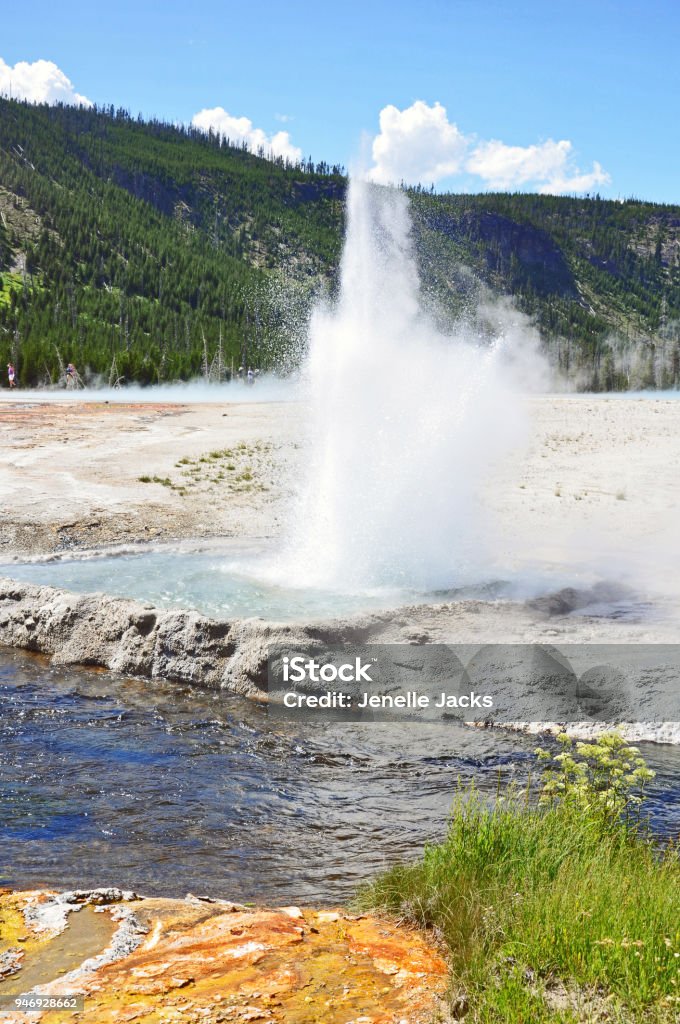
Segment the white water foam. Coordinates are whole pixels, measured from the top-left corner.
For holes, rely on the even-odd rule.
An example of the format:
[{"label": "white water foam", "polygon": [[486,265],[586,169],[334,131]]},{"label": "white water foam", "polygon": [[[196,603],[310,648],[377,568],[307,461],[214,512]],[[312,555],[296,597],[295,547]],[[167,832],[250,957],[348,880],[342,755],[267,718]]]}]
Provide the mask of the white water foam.
[{"label": "white water foam", "polygon": [[289,540],[272,571],[289,585],[353,589],[387,585],[415,587],[424,591],[482,580],[493,557],[493,534],[477,498],[477,488],[490,466],[523,436],[522,406],[513,392],[511,361],[518,344],[500,326],[495,339],[482,338],[462,322],[448,336],[440,332],[424,309],[412,240],[408,201],[404,193],[353,179],[349,188],[347,233],[342,261],[340,291],[336,304],[317,306],[311,319],[309,349],[303,377],[309,411],[309,441],[299,497],[292,510]]}]

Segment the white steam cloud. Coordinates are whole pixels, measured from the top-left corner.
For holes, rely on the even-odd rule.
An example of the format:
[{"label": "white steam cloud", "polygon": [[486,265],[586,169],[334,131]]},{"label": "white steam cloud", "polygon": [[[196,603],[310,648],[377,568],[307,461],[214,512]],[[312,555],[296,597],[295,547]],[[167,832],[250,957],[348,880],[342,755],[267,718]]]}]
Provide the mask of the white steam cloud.
[{"label": "white steam cloud", "polygon": [[238,117],[231,115],[222,106],[207,108],[196,113],[192,119],[192,124],[206,132],[210,130],[236,144],[245,143],[252,152],[263,151],[265,155],[281,157],[295,163],[302,159],[302,150],[293,144],[289,132],[281,130],[269,136],[262,128],[255,127],[250,119],[244,116]]},{"label": "white steam cloud", "polygon": [[551,140],[525,147],[508,145],[498,140],[480,141],[473,135],[465,135],[448,117],[446,108],[438,102],[431,106],[420,99],[404,110],[388,104],[380,113],[380,131],[373,141],[372,152],[374,164],[369,173],[370,179],[379,184],[395,184],[402,180],[410,184],[420,182],[433,183],[462,174],[476,176],[487,189],[505,190],[526,187],[544,194],[580,193],[611,182],[610,175],[595,161],[590,172],[582,172],[575,164],[572,142]]},{"label": "white steam cloud", "polygon": [[92,106],[92,102],[85,96],[76,91],[71,81],[66,75],[54,62],[40,59],[32,63],[21,61],[12,66],[0,58],[0,94],[29,102],[54,104],[59,102],[72,105]]},{"label": "white steam cloud", "polygon": [[291,533],[269,577],[280,584],[353,592],[405,587],[419,593],[489,579],[493,540],[477,495],[492,466],[524,439],[524,411],[515,393],[517,373],[526,387],[525,365],[537,365],[537,353],[518,361],[516,351],[535,347],[521,316],[507,324],[506,310],[500,305],[479,313],[493,328],[487,344],[480,340],[480,329],[459,321],[445,334],[429,319],[423,304],[407,197],[397,189],[376,188],[356,177],[350,183],[339,295],[333,305],[320,300],[310,320],[308,355],[303,370],[309,430],[300,473],[300,494],[291,507]]}]

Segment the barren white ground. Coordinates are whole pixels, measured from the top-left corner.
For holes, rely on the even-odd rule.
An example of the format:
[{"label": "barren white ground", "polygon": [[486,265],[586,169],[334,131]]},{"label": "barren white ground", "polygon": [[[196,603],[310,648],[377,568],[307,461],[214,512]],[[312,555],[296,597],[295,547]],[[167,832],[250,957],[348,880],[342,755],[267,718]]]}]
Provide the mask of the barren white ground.
[{"label": "barren white ground", "polygon": [[[633,622],[587,617],[517,601],[470,601],[405,610],[385,623],[384,638],[426,632],[429,639],[469,640],[672,641],[677,639],[680,485],[680,400],[597,396],[545,396],[526,398],[527,443],[492,470],[479,501],[489,526],[500,539],[498,566],[527,577],[527,595],[568,585],[587,587],[598,579],[626,583],[658,610],[651,618]],[[280,534],[294,489],[301,443],[303,410],[293,402],[188,404],[43,401],[38,392],[14,396],[6,392],[0,398],[0,559],[4,562],[19,557],[141,541],[215,537],[272,538]]]}]

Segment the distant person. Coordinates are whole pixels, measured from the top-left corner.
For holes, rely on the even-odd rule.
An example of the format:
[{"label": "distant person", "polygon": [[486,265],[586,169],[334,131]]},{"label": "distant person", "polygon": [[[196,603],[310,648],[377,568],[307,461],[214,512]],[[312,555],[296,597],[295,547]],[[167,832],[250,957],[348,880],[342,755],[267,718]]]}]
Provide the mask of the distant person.
[{"label": "distant person", "polygon": [[66,368],[65,373],[66,382],[67,386],[73,386],[76,382],[77,372],[73,363],[69,362]]},{"label": "distant person", "polygon": [[7,368],[9,387],[11,389],[16,387],[16,373],[14,365],[12,363],[8,363]]},{"label": "distant person", "polygon": [[255,380],[255,376],[253,371],[250,367],[247,372],[247,381],[248,385],[253,385]]}]

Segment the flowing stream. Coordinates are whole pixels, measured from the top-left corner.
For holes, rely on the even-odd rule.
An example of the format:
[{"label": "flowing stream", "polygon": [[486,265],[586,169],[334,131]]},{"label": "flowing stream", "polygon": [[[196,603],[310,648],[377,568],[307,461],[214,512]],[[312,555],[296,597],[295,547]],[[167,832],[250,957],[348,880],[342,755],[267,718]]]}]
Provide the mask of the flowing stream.
[{"label": "flowing stream", "polygon": [[[149,894],[181,895],[188,891],[249,902],[332,902],[350,897],[358,885],[387,864],[416,857],[426,842],[441,839],[457,783],[472,781],[491,797],[509,779],[523,781],[534,764],[535,738],[455,726],[340,725],[270,721],[264,709],[237,696],[152,681],[129,680],[101,672],[57,668],[38,657],[6,651],[0,653],[0,805],[3,809],[0,884],[18,887],[89,887],[117,885]],[[680,748],[642,745],[657,772],[648,803],[654,828],[661,835],[676,834],[680,826]]]}]

